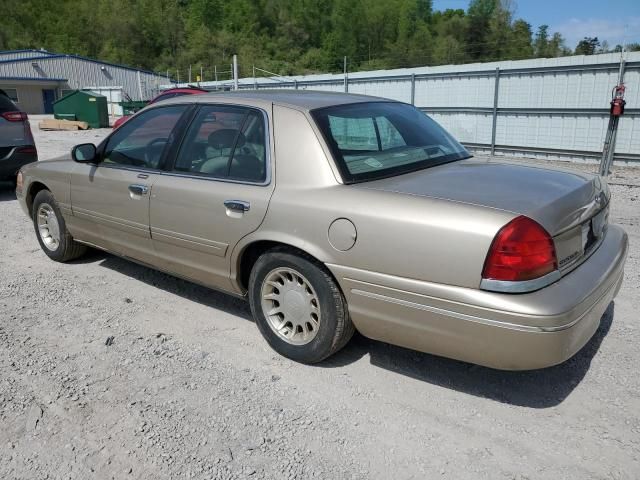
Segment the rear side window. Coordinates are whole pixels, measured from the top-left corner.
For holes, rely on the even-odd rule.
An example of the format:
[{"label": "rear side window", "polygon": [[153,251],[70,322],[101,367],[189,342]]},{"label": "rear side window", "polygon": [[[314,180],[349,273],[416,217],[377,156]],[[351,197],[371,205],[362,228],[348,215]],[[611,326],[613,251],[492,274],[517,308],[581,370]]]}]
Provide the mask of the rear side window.
[{"label": "rear side window", "polygon": [[172,134],[179,120],[188,107],[184,105],[173,105],[165,107],[154,108],[139,114],[118,128],[109,139],[103,155],[103,163],[107,165],[111,164],[154,169],[160,168],[163,154],[166,147],[173,139]]},{"label": "rear side window", "polygon": [[335,160],[345,182],[350,183],[387,177],[469,157],[469,153],[437,123],[412,106],[406,104],[391,102],[367,102],[362,103],[342,105],[316,110],[312,114],[333,154]]},{"label": "rear side window", "polygon": [[1,93],[0,94],[0,113],[2,113],[10,111],[18,111],[19,109],[12,101],[12,100],[5,95]]},{"label": "rear side window", "polygon": [[201,106],[195,117],[178,154],[174,170],[197,175],[251,182],[263,182],[266,178],[266,152],[265,125],[262,113],[256,110],[242,107],[219,105],[221,106]]}]

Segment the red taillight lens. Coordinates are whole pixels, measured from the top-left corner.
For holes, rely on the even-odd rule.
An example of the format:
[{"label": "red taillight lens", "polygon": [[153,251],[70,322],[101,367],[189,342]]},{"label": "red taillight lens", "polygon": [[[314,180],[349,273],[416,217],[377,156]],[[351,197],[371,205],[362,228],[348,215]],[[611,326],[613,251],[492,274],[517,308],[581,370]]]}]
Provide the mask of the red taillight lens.
[{"label": "red taillight lens", "polygon": [[5,112],[1,114],[0,115],[6,120],[12,122],[20,122],[28,119],[28,117],[26,113],[18,111],[11,111],[9,112]]},{"label": "red taillight lens", "polygon": [[520,216],[510,222],[500,230],[494,239],[486,259],[482,275],[484,279],[508,281],[521,281],[534,279],[545,275],[557,269],[557,260],[553,240],[544,228],[528,217]]},{"label": "red taillight lens", "polygon": [[17,150],[17,152],[21,153],[30,154],[37,154],[37,151],[35,147],[33,146],[27,146],[23,147],[19,147]]}]

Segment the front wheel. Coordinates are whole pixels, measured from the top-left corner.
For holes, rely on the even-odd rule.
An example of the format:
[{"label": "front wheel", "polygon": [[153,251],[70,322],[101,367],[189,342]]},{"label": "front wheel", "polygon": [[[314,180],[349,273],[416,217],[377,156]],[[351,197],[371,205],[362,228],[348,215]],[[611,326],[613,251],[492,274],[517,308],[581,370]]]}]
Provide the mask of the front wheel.
[{"label": "front wheel", "polygon": [[337,284],[325,268],[306,255],[294,253],[285,249],[274,249],[262,255],[257,261],[252,270],[249,281],[249,296],[252,312],[259,329],[272,348],[285,357],[304,363],[317,363],[341,349],[347,343],[354,333],[354,327],[349,316],[346,302]]},{"label": "front wheel", "polygon": [[38,240],[42,249],[48,257],[55,261],[64,262],[72,260],[81,256],[86,251],[86,247],[76,242],[66,228],[66,224],[55,199],[51,192],[47,190],[42,190],[35,196],[33,204],[33,222]]}]

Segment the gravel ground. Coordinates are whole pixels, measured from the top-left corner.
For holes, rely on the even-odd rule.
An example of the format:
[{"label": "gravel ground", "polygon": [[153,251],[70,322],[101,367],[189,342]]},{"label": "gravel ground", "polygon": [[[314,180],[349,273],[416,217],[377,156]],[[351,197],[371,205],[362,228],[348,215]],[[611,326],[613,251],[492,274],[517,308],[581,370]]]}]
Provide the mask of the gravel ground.
[{"label": "gravel ground", "polygon": [[[640,478],[640,378],[638,374],[640,255],[639,194],[640,170],[616,167],[613,183],[612,221],[623,225],[632,239],[623,288],[591,342],[574,358],[559,366],[535,372],[501,372],[399,348],[356,336],[344,350],[321,365],[311,367],[290,362],[269,350],[251,319],[247,305],[241,301],[96,251],[78,261],[64,265],[49,261],[40,250],[33,229],[7,186],[0,189],[0,236],[3,246],[0,252],[0,479],[26,479],[321,478],[388,479],[428,478],[475,479],[634,479]],[[34,128],[41,158],[63,153],[76,143],[100,140],[109,130],[78,132],[41,132]]]}]

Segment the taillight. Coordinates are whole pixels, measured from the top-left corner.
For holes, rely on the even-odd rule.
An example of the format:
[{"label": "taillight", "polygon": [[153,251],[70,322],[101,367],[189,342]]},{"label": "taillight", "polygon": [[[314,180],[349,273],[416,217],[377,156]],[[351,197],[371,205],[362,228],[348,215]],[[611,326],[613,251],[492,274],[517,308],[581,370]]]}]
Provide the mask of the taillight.
[{"label": "taillight", "polygon": [[17,173],[16,182],[16,191],[21,192],[22,192],[23,188],[23,176],[22,171],[20,171]]},{"label": "taillight", "polygon": [[540,225],[528,217],[520,216],[510,222],[499,231],[493,241],[486,259],[482,275],[484,279],[507,281],[521,281],[539,278],[557,269],[557,259],[553,240],[546,230]]},{"label": "taillight", "polygon": [[19,122],[27,120],[28,118],[27,114],[23,112],[17,111],[12,111],[8,112],[5,112],[1,114],[0,115],[6,120],[12,122]]},{"label": "taillight", "polygon": [[23,146],[25,147],[21,147],[17,148],[17,152],[21,153],[30,154],[37,154],[37,151],[35,146]]}]

